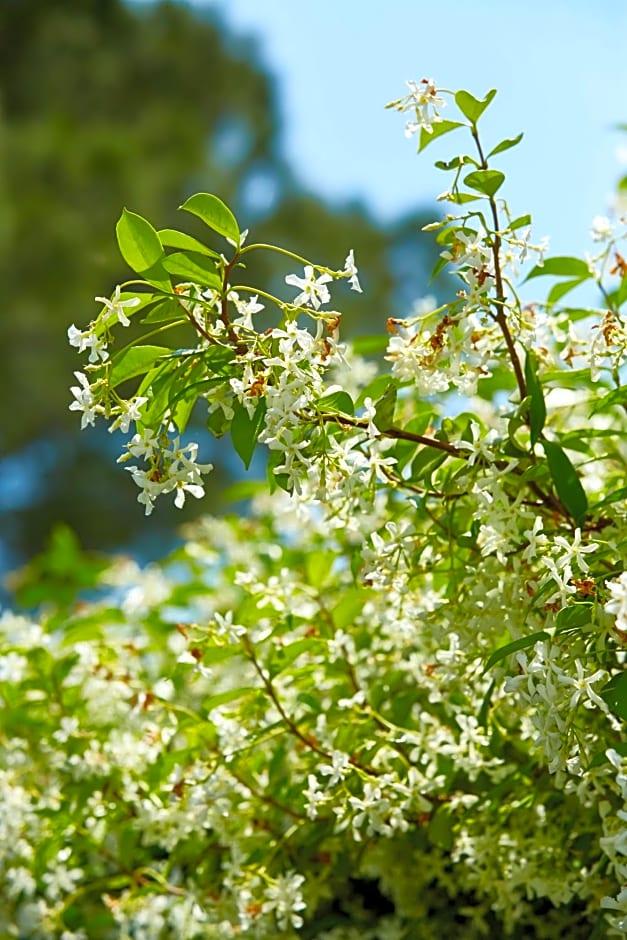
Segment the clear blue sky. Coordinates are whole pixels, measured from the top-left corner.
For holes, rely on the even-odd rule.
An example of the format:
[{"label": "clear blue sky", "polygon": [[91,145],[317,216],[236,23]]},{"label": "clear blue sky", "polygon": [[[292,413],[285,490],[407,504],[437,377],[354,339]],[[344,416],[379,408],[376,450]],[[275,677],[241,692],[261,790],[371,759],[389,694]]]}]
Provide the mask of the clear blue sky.
[{"label": "clear blue sky", "polygon": [[383,110],[383,104],[403,93],[405,79],[431,77],[448,89],[466,88],[481,97],[491,86],[500,89],[485,122],[487,136],[494,141],[526,131],[519,150],[502,155],[499,166],[508,174],[507,197],[515,214],[532,211],[536,236],[551,235],[551,253],[581,252],[588,247],[587,233],[592,217],[607,210],[616,180],[627,169],[619,163],[618,150],[627,144],[627,136],[613,129],[618,122],[627,122],[627,2],[623,0],[449,0],[441,3],[407,0],[198,0],[197,4],[218,10],[237,32],[258,35],[264,63],[277,78],[284,129],[284,151],[306,186],[332,199],[362,198],[381,219],[391,219],[405,208],[429,201],[446,187],[446,175],[432,168],[433,158],[452,155],[458,148],[453,136],[443,139],[440,154],[433,147],[417,158],[415,142],[404,139],[402,116]]}]

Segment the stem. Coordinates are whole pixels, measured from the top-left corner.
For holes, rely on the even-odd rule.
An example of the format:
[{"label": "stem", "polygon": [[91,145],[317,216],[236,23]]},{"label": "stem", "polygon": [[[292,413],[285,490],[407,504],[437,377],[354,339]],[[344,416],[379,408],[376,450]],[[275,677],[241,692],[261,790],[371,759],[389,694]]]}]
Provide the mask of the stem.
[{"label": "stem", "polygon": [[[493,302],[496,310],[494,317],[500,328],[505,341],[515,374],[521,401],[527,396],[527,390],[522,368],[508,324],[505,312],[505,303],[506,297],[504,289],[500,260],[501,237],[499,233],[500,228],[497,205],[493,195],[488,197],[494,227],[493,238],[491,246],[493,257],[495,277],[496,295]],[[479,154],[481,169],[488,170],[488,163],[486,159],[480,142],[476,125],[471,125],[471,132]]]},{"label": "stem", "polygon": [[[391,439],[405,440],[425,445],[447,452],[453,456],[460,457],[466,456],[465,452],[446,442],[416,434],[396,428],[379,429],[382,435]],[[367,429],[369,420],[355,418],[341,414],[324,413],[319,415],[322,420],[335,423],[339,425]]]}]

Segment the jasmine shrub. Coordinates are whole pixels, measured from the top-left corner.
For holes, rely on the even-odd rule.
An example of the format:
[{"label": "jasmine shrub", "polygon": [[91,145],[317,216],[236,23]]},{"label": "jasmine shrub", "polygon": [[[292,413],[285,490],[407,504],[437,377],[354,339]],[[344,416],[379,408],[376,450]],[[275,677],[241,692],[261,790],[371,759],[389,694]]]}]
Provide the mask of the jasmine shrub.
[{"label": "jasmine shrub", "polygon": [[[68,340],[87,358],[71,391],[83,427],[104,419],[129,437],[119,461],[129,471],[147,515],[160,497],[203,498],[210,469],[185,431],[194,407],[214,436],[227,434],[247,467],[259,446],[267,451],[267,481],[254,488],[251,513],[244,518],[203,519],[186,530],[186,543],[162,563],[144,568],[120,558],[99,567],[95,599],[67,604],[59,591],[32,618],[5,611],[0,620],[0,673],[6,715],[0,734],[0,907],[7,912],[2,937],[149,940],[238,937],[397,940],[443,936],[596,937],[627,935],[627,678],[624,668],[627,635],[625,374],[627,269],[620,246],[625,230],[621,215],[593,220],[591,253],[585,258],[546,256],[546,245],[531,239],[531,216],[509,212],[498,158],[523,136],[485,143],[479,119],[494,97],[449,92],[424,79],[389,106],[409,117],[406,130],[422,150],[444,134],[459,142],[459,155],[437,163],[447,178],[446,215],[431,226],[460,289],[440,308],[420,297],[405,319],[389,318],[386,336],[341,342],[341,290],[362,290],[352,250],[336,269],[247,238],[229,208],[215,195],[197,194],[180,207],[207,223],[210,246],[177,229],[158,230],[126,209],[116,228],[121,253],[136,276],[118,287],[85,330],[71,326]],[[247,255],[276,251],[298,270],[286,277],[285,297],[246,282]],[[549,286],[543,300],[523,304],[516,286],[522,279]],[[189,330],[185,349],[167,345],[173,326]],[[574,302],[583,285],[599,306]]]}]

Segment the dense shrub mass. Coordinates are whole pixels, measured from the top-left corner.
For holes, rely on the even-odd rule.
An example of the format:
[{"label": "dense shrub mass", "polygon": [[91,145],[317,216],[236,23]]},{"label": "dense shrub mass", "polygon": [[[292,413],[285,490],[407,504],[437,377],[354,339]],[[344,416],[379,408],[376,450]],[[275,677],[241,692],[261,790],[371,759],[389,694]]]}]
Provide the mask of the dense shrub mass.
[{"label": "dense shrub mass", "polygon": [[[621,311],[627,296],[627,266],[620,253],[621,218],[593,221],[594,254],[585,259],[544,256],[546,246],[530,243],[530,217],[512,215],[500,194],[505,178],[491,160],[520,141],[506,138],[486,151],[477,123],[493,97],[446,92],[425,79],[395,103],[422,149],[440,135],[466,132],[474,151],[437,164],[450,175],[449,214],[434,224],[443,260],[459,278],[459,292],[442,308],[420,300],[405,320],[388,320],[388,337],[341,343],[339,311],[329,307],[336,280],[361,291],[352,251],[340,269],[327,268],[280,248],[246,241],[231,211],[215,196],[199,193],[181,207],[203,219],[216,236],[217,250],[177,230],[160,230],[126,209],[117,227],[122,256],[138,276],[118,288],[86,330],[70,327],[70,342],[89,358],[71,391],[84,427],[104,418],[130,436],[122,456],[147,514],[160,496],[202,498],[210,469],[184,431],[192,409],[204,408],[210,433],[228,434],[246,466],[260,443],[268,448],[268,481],[248,489],[249,515],[202,520],[187,530],[185,544],[160,564],[142,569],[128,559],[90,568],[91,600],[66,603],[68,584],[56,587],[37,616],[2,614],[0,668],[6,717],[0,736],[0,895],[8,920],[2,936],[69,940],[305,937],[320,940],[407,940],[442,936],[601,937],[627,934],[627,680],[624,669],[627,616],[624,358],[627,338]],[[246,256],[276,250],[305,269],[285,278],[297,295],[289,302],[246,280]],[[514,286],[527,255],[535,259],[526,277],[553,276],[545,301],[523,305]],[[172,350],[166,343],[170,325],[189,324],[190,347]],[[599,307],[569,304],[574,292],[587,283],[598,288]],[[117,346],[131,317],[144,324],[143,338]],[[265,308],[274,325],[257,328],[254,320]]]}]

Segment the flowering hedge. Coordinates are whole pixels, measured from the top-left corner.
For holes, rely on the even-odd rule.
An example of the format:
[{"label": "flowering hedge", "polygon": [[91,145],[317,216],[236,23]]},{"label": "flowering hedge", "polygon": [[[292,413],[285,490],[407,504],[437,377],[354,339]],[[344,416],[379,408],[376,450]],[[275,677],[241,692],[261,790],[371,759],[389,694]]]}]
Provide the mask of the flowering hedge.
[{"label": "flowering hedge", "polygon": [[[521,136],[486,145],[477,126],[495,91],[483,98],[442,90],[426,79],[390,106],[409,115],[407,135],[417,135],[419,150],[450,133],[473,149],[437,164],[448,177],[447,216],[433,224],[445,264],[459,277],[459,292],[440,308],[423,299],[405,319],[389,318],[386,337],[340,342],[341,313],[329,307],[336,281],[361,291],[353,253],[335,270],[273,246],[246,242],[233,213],[213,194],[195,194],[181,207],[207,223],[213,247],[125,210],[116,229],[121,253],[137,277],[118,287],[86,330],[70,327],[69,341],[89,358],[71,392],[83,427],[103,418],[130,436],[122,456],[147,514],[161,495],[202,498],[209,469],[184,435],[193,408],[203,408],[209,433],[227,434],[247,467],[260,444],[268,450],[267,483],[258,486],[249,518],[204,519],[187,529],[185,544],[160,564],[143,569],[116,559],[99,574],[97,597],[72,605],[49,601],[35,618],[5,612],[0,620],[0,670],[6,717],[0,736],[0,903],[8,918],[3,937],[142,940],[295,936],[330,940],[505,936],[553,937],[627,936],[627,677],[624,671],[627,614],[624,360],[627,338],[621,311],[627,298],[627,265],[619,251],[623,222],[597,218],[593,225],[594,256],[544,257],[547,246],[530,242],[530,216],[511,214],[500,193],[506,178],[493,162]],[[289,301],[245,282],[247,254],[274,251],[305,269],[284,279],[297,293]],[[545,300],[525,305],[517,294],[518,268],[530,258],[526,279],[552,278]],[[596,286],[599,307],[570,303],[581,284]],[[168,331],[183,324],[190,330],[187,349],[167,346]],[[118,345],[131,320],[143,325],[128,345]],[[273,325],[257,329],[262,309]]]}]

